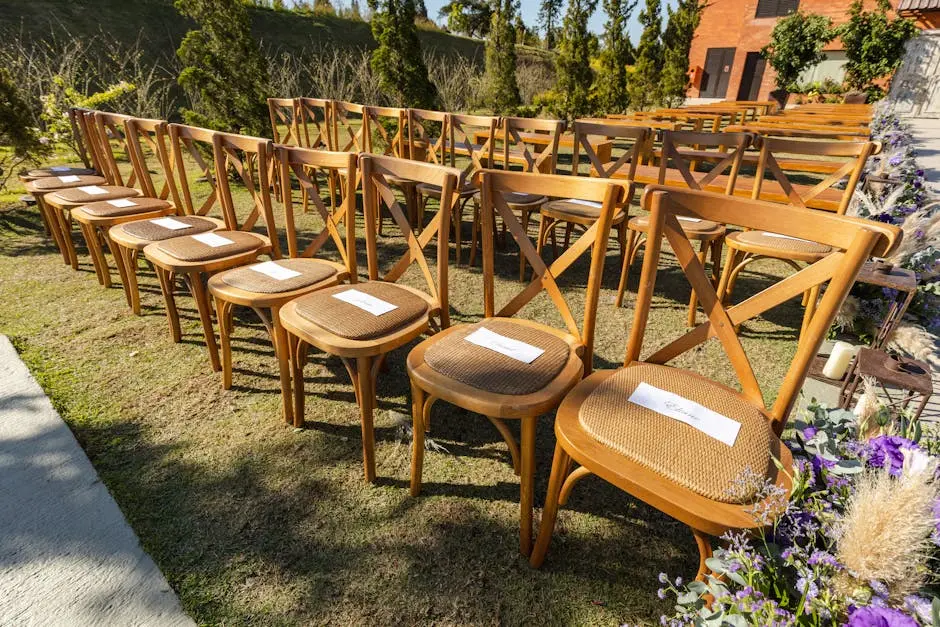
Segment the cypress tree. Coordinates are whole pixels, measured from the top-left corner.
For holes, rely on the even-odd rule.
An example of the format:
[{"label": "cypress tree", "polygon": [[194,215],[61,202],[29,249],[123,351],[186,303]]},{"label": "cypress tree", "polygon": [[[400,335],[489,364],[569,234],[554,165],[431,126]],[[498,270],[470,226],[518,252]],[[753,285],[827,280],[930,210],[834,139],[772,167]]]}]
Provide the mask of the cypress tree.
[{"label": "cypress tree", "polygon": [[371,22],[373,35],[379,45],[371,54],[371,67],[379,76],[381,89],[392,97],[394,105],[430,109],[435,107],[438,97],[436,88],[429,78],[428,71],[423,59],[416,24],[416,9],[414,0],[370,0],[370,6],[373,12]]},{"label": "cypress tree", "polygon": [[662,101],[667,107],[680,106],[684,100],[689,86],[689,54],[695,31],[699,23],[704,6],[701,0],[680,0],[675,10],[668,8],[669,17],[663,37],[664,49],[664,64],[661,83],[662,89]]},{"label": "cypress tree", "polygon": [[516,74],[515,32],[513,22],[516,9],[516,0],[495,0],[498,4],[493,14],[489,36],[486,46],[485,61],[485,80],[487,88],[487,102],[495,114],[511,114],[521,103]]},{"label": "cypress tree", "polygon": [[588,22],[596,7],[597,0],[569,0],[566,14],[563,21],[556,62],[556,70],[560,113],[572,120],[589,114],[592,109],[590,94],[590,88],[593,81],[593,73],[590,62],[591,40],[587,27]]},{"label": "cypress tree", "polygon": [[646,6],[639,16],[639,22],[643,26],[643,30],[637,51],[636,62],[628,84],[631,107],[636,110],[645,110],[660,102],[660,83],[663,67],[663,52],[661,38],[661,0],[646,0]]},{"label": "cypress tree", "polygon": [[179,84],[193,96],[194,110],[182,109],[181,113],[187,123],[226,131],[260,135],[269,131],[266,101],[268,80],[267,67],[258,45],[251,34],[248,10],[243,0],[176,0],[176,7],[180,13],[194,20],[199,28],[187,32],[177,52],[183,68],[178,78]]},{"label": "cypress tree", "polygon": [[638,0],[603,0],[603,6],[608,17],[603,34],[604,47],[600,57],[600,68],[597,76],[595,91],[599,113],[624,113],[629,106],[629,95],[627,89],[627,66],[634,62],[634,50],[626,31],[626,27]]},{"label": "cypress tree", "polygon": [[556,33],[561,13],[562,0],[542,0],[538,17],[539,26],[544,30],[545,36],[544,41],[546,49],[554,49],[556,42]]}]

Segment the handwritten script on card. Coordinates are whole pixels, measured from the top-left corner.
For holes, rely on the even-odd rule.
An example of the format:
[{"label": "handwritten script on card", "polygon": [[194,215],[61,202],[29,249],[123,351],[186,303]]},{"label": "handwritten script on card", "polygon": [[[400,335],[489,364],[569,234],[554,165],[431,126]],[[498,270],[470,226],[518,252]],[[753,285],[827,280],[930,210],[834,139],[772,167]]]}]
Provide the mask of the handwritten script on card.
[{"label": "handwritten script on card", "polygon": [[729,446],[733,446],[742,425],[738,422],[711,410],[691,400],[670,392],[655,387],[646,383],[641,383],[631,395],[628,401],[684,423]]}]

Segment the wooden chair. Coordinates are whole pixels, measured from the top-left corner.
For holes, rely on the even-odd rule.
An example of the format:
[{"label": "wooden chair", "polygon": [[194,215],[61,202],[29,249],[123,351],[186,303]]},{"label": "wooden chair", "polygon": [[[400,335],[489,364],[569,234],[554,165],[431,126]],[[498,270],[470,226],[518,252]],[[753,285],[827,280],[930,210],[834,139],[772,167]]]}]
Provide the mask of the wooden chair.
[{"label": "wooden chair", "polygon": [[[407,365],[411,380],[414,443],[412,450],[411,495],[420,494],[424,452],[424,433],[430,426],[430,407],[439,399],[487,417],[499,431],[509,447],[516,473],[520,476],[520,551],[527,556],[531,548],[535,435],[538,417],[553,410],[561,399],[591,368],[596,309],[611,221],[616,210],[626,201],[630,184],[578,177],[486,170],[481,173],[483,228],[484,321],[454,326],[422,342],[409,353]],[[562,255],[547,267],[509,203],[504,199],[513,192],[576,198],[603,204],[595,223]],[[535,270],[533,280],[498,311],[495,304],[494,249],[493,224],[498,214]],[[583,323],[579,324],[558,285],[557,279],[590,249],[591,262],[585,294]],[[561,329],[513,317],[544,289],[567,328]],[[522,342],[543,351],[528,363],[473,343],[467,336],[496,333],[496,342]],[[521,442],[517,444],[504,421],[521,421]]]},{"label": "wooden chair", "polygon": [[[630,189],[625,204],[616,211],[612,219],[612,227],[616,230],[622,264],[626,254],[626,225],[630,203],[633,199],[635,170],[639,165],[652,133],[650,129],[642,127],[627,127],[619,125],[580,121],[575,121],[574,126],[575,142],[572,159],[572,175],[580,175],[581,153],[582,149],[588,162],[590,175],[602,178],[610,178],[612,174],[623,169]],[[555,232],[559,224],[566,224],[564,246],[568,247],[573,227],[588,228],[597,220],[602,208],[598,203],[587,202],[577,199],[562,199],[546,202],[541,209],[540,227],[537,243],[539,255],[548,237],[552,236],[554,256],[558,256]],[[629,143],[617,160],[604,163],[596,153],[589,138],[598,136]]]},{"label": "wooden chair", "polygon": [[[831,210],[840,215],[844,214],[864,169],[865,163],[876,146],[870,142],[831,142],[805,141],[777,138],[763,138],[756,174],[752,181],[751,198],[782,202],[804,208]],[[831,247],[814,238],[809,241],[785,236],[779,233],[756,230],[731,233],[726,239],[729,251],[726,264],[719,286],[719,294],[724,302],[730,297],[740,272],[750,264],[761,259],[779,259],[799,271],[801,263],[814,263],[832,253]],[[781,165],[793,160],[794,155],[811,158],[834,157],[845,159],[841,168],[814,184],[796,184],[790,178],[801,173],[790,170],[789,176]],[[818,287],[804,294],[805,313],[801,332],[805,331],[812,317],[818,296]],[[836,185],[845,181],[845,189],[836,189]]]},{"label": "wooden chair", "polygon": [[[811,363],[863,263],[873,254],[884,255],[895,246],[900,233],[897,227],[706,192],[653,186],[644,190],[643,207],[650,212],[649,241],[623,368],[595,372],[570,391],[556,413],[555,432],[557,441],[538,540],[530,558],[531,566],[540,567],[550,544],[559,504],[565,504],[574,484],[592,473],[691,528],[701,554],[697,578],[704,579],[713,538],[731,529],[756,529],[767,524],[755,511],[774,517],[787,502],[793,457],[779,439]],[[821,263],[786,278],[736,306],[726,309],[721,303],[679,220],[682,216],[759,230],[782,231],[793,237],[819,239],[833,250]],[[766,407],[751,365],[734,330],[735,326],[776,306],[811,287],[829,281],[811,328],[803,337],[771,408]],[[668,240],[688,281],[701,299],[709,320],[640,361],[664,236]],[[741,392],[694,372],[663,365],[713,337],[720,341],[741,386]],[[663,397],[649,386],[676,395],[724,416],[725,432],[710,435],[646,406],[684,401]],[[783,492],[776,499],[759,491],[766,480]],[[703,425],[706,420],[696,408],[679,408]]]},{"label": "wooden chair", "polygon": [[[167,130],[169,146],[167,170],[169,177],[170,199],[176,211],[175,222],[187,225],[184,229],[179,224],[169,223],[172,228],[166,226],[163,220],[137,220],[112,226],[108,233],[108,240],[121,276],[127,303],[135,315],[141,315],[141,306],[137,275],[141,252],[152,243],[226,228],[223,212],[216,187],[216,179],[212,155],[214,131],[170,123]],[[178,326],[172,323],[177,317],[168,313],[173,338],[176,343],[180,340]],[[207,215],[214,210],[218,217]],[[208,161],[203,155],[210,155]]]},{"label": "wooden chair", "polygon": [[[332,136],[332,114],[333,100],[304,97],[296,99],[298,110],[297,116],[299,145],[313,150],[334,150],[334,140]],[[324,173],[328,188],[331,209],[335,211],[337,204],[337,191],[343,189],[340,182],[340,172],[336,170],[328,170]],[[319,182],[317,177],[318,171],[313,169],[311,179],[317,194],[320,194]],[[304,197],[303,202],[304,212],[308,212],[309,206],[308,201]],[[306,189],[302,189],[304,195],[308,194]],[[346,199],[340,198],[340,203]]]},{"label": "wooden chair", "polygon": [[[257,313],[270,335],[278,361],[282,388],[290,389],[289,352],[286,333],[280,323],[279,313],[282,306],[297,297],[350,280],[354,284],[356,275],[355,225],[356,190],[353,186],[342,194],[345,200],[337,211],[327,209],[316,190],[312,174],[316,170],[344,170],[350,174],[346,180],[351,187],[356,184],[357,156],[351,153],[338,153],[279,145],[274,146],[274,155],[279,174],[286,228],[286,237],[289,257],[224,271],[209,277],[208,288],[215,302],[219,328],[223,381],[223,389],[230,389],[232,382],[231,338],[234,320],[233,313],[236,306],[249,307]],[[297,180],[306,198],[316,209],[325,225],[302,250],[295,224],[292,180]],[[295,420],[289,394],[282,397],[282,413],[287,423],[302,426],[300,416]],[[330,240],[339,252],[342,263],[315,258]],[[346,228],[345,242],[338,228]],[[273,231],[270,236],[273,241],[278,235]]]},{"label": "wooden chair", "polygon": [[[176,212],[175,208],[167,199],[171,193],[169,181],[172,176],[172,164],[168,151],[167,122],[160,120],[132,118],[124,121],[126,142],[135,174],[141,193],[138,197],[89,203],[71,210],[71,216],[80,226],[99,281],[104,287],[111,287],[111,275],[109,266],[104,254],[105,246],[113,254],[123,285],[128,282],[124,265],[109,238],[108,233],[113,226],[127,222],[159,218]],[[102,118],[112,114],[98,113],[95,117]],[[154,181],[153,170],[160,179]]]},{"label": "wooden chair", "polygon": [[[199,315],[212,369],[220,372],[221,365],[212,322],[212,313],[204,278],[221,271],[253,262],[259,254],[270,252],[276,259],[279,254],[271,204],[270,163],[272,145],[271,140],[209,131],[212,143],[216,190],[226,229],[171,238],[149,244],[142,249],[146,259],[154,266],[165,302],[172,336],[175,343],[180,340],[179,319],[175,303],[175,283],[178,278],[183,279],[192,295]],[[239,211],[232,194],[229,172],[238,176],[251,200],[250,209]],[[249,232],[259,218],[264,221],[269,237]],[[187,177],[181,176],[179,181],[187,183]]]},{"label": "wooden chair", "polygon": [[47,166],[31,169],[18,175],[21,182],[25,183],[42,178],[76,175],[81,176],[88,176],[97,174],[87,149],[87,139],[83,133],[82,126],[79,122],[79,117],[89,110],[75,107],[69,109],[67,113],[78,156],[84,167],[60,166]]},{"label": "wooden chair", "polygon": [[[363,457],[366,481],[375,480],[373,415],[376,404],[375,379],[388,354],[427,332],[449,326],[447,291],[448,255],[447,231],[450,212],[440,210],[418,235],[413,231],[404,211],[390,188],[389,177],[405,178],[442,187],[442,206],[452,206],[462,181],[461,171],[452,168],[383,156],[360,155],[360,176],[362,180],[369,281],[352,286],[338,286],[319,290],[291,301],[280,309],[280,324],[287,332],[290,349],[292,390],[282,387],[284,398],[293,398],[293,415],[296,424],[303,424],[305,398],[303,371],[310,346],[341,358],[352,380],[361,418]],[[380,205],[385,206],[407,242],[407,249],[398,261],[380,278],[377,227]],[[415,263],[424,279],[427,291],[395,283]],[[437,236],[437,269],[433,275],[424,254],[424,247]],[[392,308],[378,314],[362,308],[370,303]]]},{"label": "wooden chair", "polygon": [[[725,194],[733,194],[745,151],[754,138],[750,134],[673,132],[665,131],[663,135],[662,157],[656,175],[656,183],[681,185],[697,191],[721,184]],[[726,229],[724,225],[707,220],[699,220],[689,218],[681,220],[688,236],[699,243],[698,261],[703,264],[710,252],[713,282],[717,284],[720,274],[722,250]],[[621,308],[627,284],[629,269],[640,249],[648,244],[649,216],[640,216],[628,220],[627,253],[623,260],[615,305]],[[706,172],[693,171],[698,158],[691,158],[681,150],[681,146],[692,146],[696,152],[712,152],[722,159]],[[694,289],[689,297],[688,326],[695,325],[697,299]],[[649,178],[651,165],[635,169],[634,180],[641,179],[640,171]]]},{"label": "wooden chair", "polygon": [[267,102],[272,131],[272,137],[275,143],[287,146],[303,146],[300,128],[301,113],[298,98],[267,98]]}]

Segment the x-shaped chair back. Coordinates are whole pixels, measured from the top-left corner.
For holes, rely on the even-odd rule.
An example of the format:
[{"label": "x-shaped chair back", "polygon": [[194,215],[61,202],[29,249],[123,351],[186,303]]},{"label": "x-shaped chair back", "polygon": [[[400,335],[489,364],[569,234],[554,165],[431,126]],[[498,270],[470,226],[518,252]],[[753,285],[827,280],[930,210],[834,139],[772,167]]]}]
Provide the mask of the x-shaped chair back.
[{"label": "x-shaped chair back", "polygon": [[[413,160],[424,161],[440,165],[454,165],[449,163],[447,139],[448,135],[448,114],[444,112],[418,109],[407,109],[407,143],[401,156]],[[421,155],[422,146],[424,151]]]},{"label": "x-shaped chair back", "polygon": [[[458,191],[463,183],[463,173],[453,168],[379,155],[361,154],[360,160],[367,243],[368,271],[370,280],[394,282],[404,275],[412,264],[417,264],[424,279],[429,294],[439,305],[442,328],[449,326],[448,297],[448,239],[450,211],[438,211],[421,232],[416,234],[408,220],[407,213],[400,205],[388,182],[388,176],[441,187],[441,206],[448,207],[453,206]],[[386,208],[406,242],[406,249],[403,255],[384,275],[380,276],[377,236],[377,225],[382,205]],[[424,250],[430,241],[437,237],[436,273],[431,272]]]},{"label": "x-shaped chair back", "polygon": [[[355,219],[357,175],[357,155],[350,153],[341,153],[278,145],[274,145],[275,166],[279,169],[287,238],[288,253],[290,257],[314,257],[328,241],[332,240],[349,272],[351,279],[355,283],[356,269],[355,238]],[[311,242],[301,249],[295,221],[292,184],[295,179],[306,195],[307,201],[319,214],[324,224],[323,229],[312,237]],[[342,195],[344,199],[340,206],[331,211],[322,201],[312,174],[317,169],[345,169],[348,173],[346,180],[347,188]],[[339,230],[340,225],[345,225],[345,241]]]},{"label": "x-shaped chair back", "polygon": [[[617,207],[629,199],[631,182],[559,175],[535,174],[494,170],[482,170],[481,178],[484,297],[484,317],[512,317],[544,290],[551,300],[569,332],[585,348],[582,356],[586,373],[591,371],[595,320],[603,268],[612,220]],[[513,192],[583,200],[602,203],[599,217],[577,240],[549,265],[545,263],[514,212],[505,201],[504,194]],[[497,311],[495,301],[494,236],[496,215],[500,217],[534,271],[532,281]],[[586,288],[583,321],[579,324],[558,284],[558,278],[576,262],[590,248],[591,262]]]},{"label": "x-shaped chair back", "polygon": [[[273,143],[268,139],[218,132],[213,135],[213,147],[215,170],[218,176],[217,186],[227,228],[234,230],[251,231],[259,218],[263,221],[272,245],[271,256],[276,259],[281,257],[280,249],[273,214],[271,192],[273,173]],[[228,175],[231,170],[240,181],[251,198],[251,207],[247,214],[240,220],[231,186],[232,181]]]},{"label": "x-shaped chair back", "polygon": [[272,131],[272,136],[275,143],[291,146],[298,146],[302,144],[299,128],[299,120],[300,116],[298,99],[290,98],[268,98],[267,102]]},{"label": "x-shaped chair back", "polygon": [[[169,152],[168,123],[161,120],[138,118],[131,118],[125,122],[125,132],[132,164],[144,196],[166,200],[169,196],[173,171],[172,161]],[[154,180],[154,171],[160,179]]]},{"label": "x-shaped chair back", "polygon": [[[205,216],[218,205],[219,214],[225,219],[225,211],[219,199],[215,166],[213,155],[213,139],[215,131],[202,128],[177,124],[169,124],[170,150],[173,175],[170,179],[170,189],[173,202],[179,214]],[[205,198],[196,198],[202,195],[197,192],[203,183],[209,186],[209,191]]]},{"label": "x-shaped chair back", "polygon": [[312,149],[334,150],[334,141],[331,133],[333,101],[324,99],[302,97],[297,99],[298,105],[298,124],[301,132],[300,137],[300,145]]},{"label": "x-shaped chair back", "polygon": [[[760,198],[765,176],[768,174],[779,183],[791,204],[799,207],[820,208],[828,208],[819,204],[819,196],[843,180],[847,181],[836,211],[841,216],[846,210],[869,157],[875,150],[876,144],[871,142],[815,141],[765,137],[762,141],[757,170],[755,176],[752,198]],[[778,159],[782,155],[796,155],[814,157],[832,157],[847,158],[846,162],[838,169],[813,186],[795,186],[779,164]]]},{"label": "x-shaped chair back", "polygon": [[90,110],[74,107],[69,109],[67,113],[71,129],[78,155],[82,162],[86,168],[93,168],[93,163],[92,158],[89,153],[88,142],[88,136],[85,127],[83,116]]},{"label": "x-shaped chair back", "polygon": [[[456,114],[448,114],[448,135],[447,142],[449,165],[456,168],[457,156],[461,155],[469,159],[469,163],[463,168],[468,178],[474,174],[484,169],[487,164],[493,163],[495,148],[495,140],[496,130],[500,121],[499,117]],[[480,136],[481,132],[486,140],[479,144],[474,143],[474,138]]]},{"label": "x-shaped chair back", "polygon": [[[332,142],[331,149],[346,152],[371,152],[371,128],[370,121],[366,106],[349,102],[334,100],[331,108]],[[360,122],[357,129],[356,125],[356,121]]]},{"label": "x-shaped chair back", "polygon": [[[690,189],[697,190],[708,189],[718,177],[728,173],[724,193],[729,195],[733,193],[746,149],[753,142],[753,136],[746,133],[702,133],[683,131],[663,131],[662,154],[658,181],[660,185],[665,183],[670,164],[681,176],[684,182]],[[723,154],[723,158],[705,173],[692,170],[692,165],[698,159],[681,154],[681,146],[688,146],[697,151],[712,151]]]},{"label": "x-shaped chair back", "polygon": [[132,169],[126,180],[122,174],[118,165],[118,155],[121,154],[130,161],[130,152],[126,135],[125,123],[131,118],[127,115],[97,111],[85,115],[89,119],[90,143],[99,155],[99,160],[104,169],[100,171],[110,185],[133,187],[137,184],[137,174]]},{"label": "x-shaped chair back", "polygon": [[400,108],[368,106],[365,110],[365,115],[368,120],[368,128],[371,134],[369,141],[369,153],[404,158],[409,158],[409,154],[404,145],[405,139],[408,135],[407,127],[408,117],[408,110]]},{"label": "x-shaped chair back", "polygon": [[[565,126],[564,121],[526,118],[504,117],[502,120],[500,138],[503,147],[496,153],[496,165],[505,170],[509,170],[512,164],[522,160],[524,172],[555,173],[560,138]],[[536,138],[540,140],[537,144],[532,141]]]},{"label": "x-shaped chair back", "polygon": [[[899,228],[870,221],[834,215],[802,208],[713,193],[651,185],[644,192],[642,204],[650,214],[649,236],[624,364],[628,365],[639,360],[648,320],[663,237],[668,241],[685,276],[697,294],[708,320],[677,339],[658,349],[643,361],[661,365],[715,337],[721,344],[731,363],[745,398],[765,412],[764,399],[750,362],[735,331],[737,326],[825,282],[828,286],[808,328],[803,332],[795,355],[770,412],[775,432],[780,434],[812,361],[862,266],[871,255],[883,256],[892,250],[900,238]],[[813,240],[830,246],[835,250],[819,261],[785,278],[738,304],[726,308],[717,297],[716,292],[679,221],[679,215]]]},{"label": "x-shaped chair back", "polygon": [[[591,166],[592,174],[602,178],[609,178],[626,166],[626,179],[633,181],[644,151],[647,147],[652,134],[651,129],[643,127],[632,127],[616,124],[582,121],[574,122],[574,142],[572,166],[572,173],[578,175],[582,149]],[[614,140],[632,142],[629,148],[611,163],[602,163],[590,141],[592,136],[600,136]]]}]

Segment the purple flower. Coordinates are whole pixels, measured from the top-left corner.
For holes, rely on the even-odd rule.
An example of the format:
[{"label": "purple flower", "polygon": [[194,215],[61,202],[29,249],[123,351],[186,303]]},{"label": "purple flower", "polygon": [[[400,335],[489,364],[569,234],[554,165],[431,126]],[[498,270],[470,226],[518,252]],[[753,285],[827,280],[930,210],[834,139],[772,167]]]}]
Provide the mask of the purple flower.
[{"label": "purple flower", "polygon": [[861,607],[855,609],[850,615],[847,623],[847,627],[918,627],[917,622],[910,616],[896,609],[876,607]]},{"label": "purple flower", "polygon": [[940,546],[940,499],[934,502],[933,510],[933,514],[935,521],[935,530],[932,536],[932,540],[936,545]]},{"label": "purple flower", "polygon": [[818,430],[815,426],[809,426],[802,430],[802,436],[804,440],[810,440],[817,434]]},{"label": "purple flower", "polygon": [[917,444],[903,437],[882,435],[872,439],[868,443],[866,452],[867,466],[875,468],[887,468],[892,476],[900,476],[903,463],[902,449],[918,449]]}]

